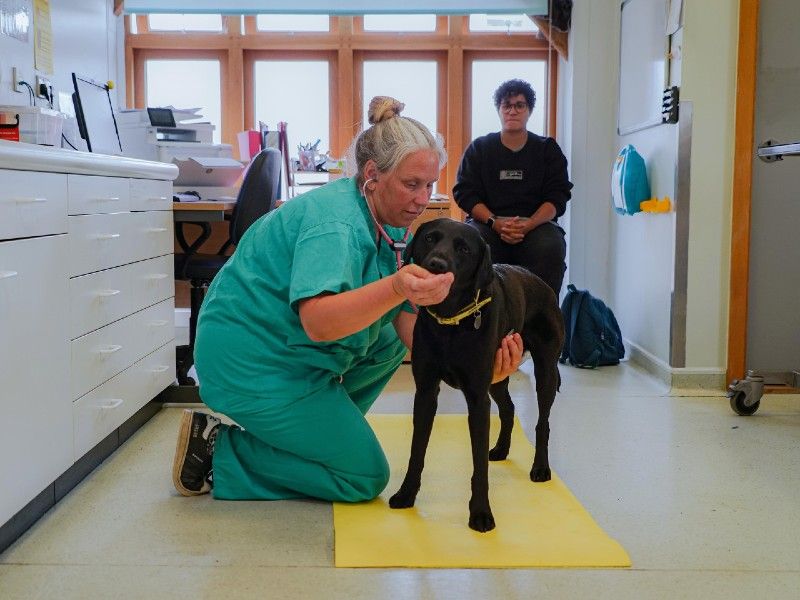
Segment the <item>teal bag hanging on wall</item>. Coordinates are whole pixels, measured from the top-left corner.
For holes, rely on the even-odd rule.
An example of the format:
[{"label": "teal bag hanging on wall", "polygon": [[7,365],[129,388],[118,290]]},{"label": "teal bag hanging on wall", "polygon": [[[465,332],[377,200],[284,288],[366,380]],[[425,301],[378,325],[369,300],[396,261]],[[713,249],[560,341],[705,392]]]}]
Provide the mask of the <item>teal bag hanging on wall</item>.
[{"label": "teal bag hanging on wall", "polygon": [[613,205],[616,212],[620,214],[633,214],[641,210],[640,206],[641,202],[650,199],[650,188],[647,176],[646,166],[643,158],[636,150],[633,145],[628,144],[620,151],[615,161],[612,171],[611,184]]}]

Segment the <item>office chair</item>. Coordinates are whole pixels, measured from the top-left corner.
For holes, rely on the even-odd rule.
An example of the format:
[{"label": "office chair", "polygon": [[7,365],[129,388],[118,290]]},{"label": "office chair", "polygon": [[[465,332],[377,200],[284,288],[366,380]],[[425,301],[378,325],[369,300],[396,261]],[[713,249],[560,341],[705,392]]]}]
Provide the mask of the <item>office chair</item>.
[{"label": "office chair", "polygon": [[[187,375],[194,362],[193,355],[198,315],[207,289],[213,279],[230,257],[224,254],[230,246],[236,246],[247,229],[259,218],[275,208],[279,190],[281,163],[281,154],[276,148],[266,148],[253,158],[244,176],[230,220],[229,238],[216,254],[197,253],[197,249],[207,240],[212,230],[208,223],[176,223],[176,235],[184,253],[175,255],[175,278],[181,280],[187,280],[191,283],[190,300],[190,334],[188,346],[178,346],[177,351],[177,376],[179,385],[195,385],[194,380]],[[204,231],[191,244],[187,244],[182,227],[183,224],[200,225]]]}]

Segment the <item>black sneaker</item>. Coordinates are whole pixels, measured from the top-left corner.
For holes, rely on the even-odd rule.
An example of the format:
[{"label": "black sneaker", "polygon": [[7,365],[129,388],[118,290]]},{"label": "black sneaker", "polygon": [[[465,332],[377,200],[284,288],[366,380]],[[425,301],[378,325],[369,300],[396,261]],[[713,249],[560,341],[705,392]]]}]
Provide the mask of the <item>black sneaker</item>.
[{"label": "black sneaker", "polygon": [[217,417],[186,409],[183,414],[179,429],[179,434],[173,466],[173,482],[178,492],[185,496],[190,496],[208,493],[212,487],[211,480],[212,458],[218,427],[221,422]]}]

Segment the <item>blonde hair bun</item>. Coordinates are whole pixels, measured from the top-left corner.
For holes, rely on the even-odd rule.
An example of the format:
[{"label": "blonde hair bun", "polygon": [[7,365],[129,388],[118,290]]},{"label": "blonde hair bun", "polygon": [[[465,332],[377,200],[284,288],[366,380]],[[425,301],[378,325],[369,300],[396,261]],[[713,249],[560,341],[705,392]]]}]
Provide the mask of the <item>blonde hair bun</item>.
[{"label": "blonde hair bun", "polygon": [[375,96],[370,102],[368,109],[368,121],[370,125],[373,125],[400,115],[405,106],[405,104],[392,97],[384,96]]}]

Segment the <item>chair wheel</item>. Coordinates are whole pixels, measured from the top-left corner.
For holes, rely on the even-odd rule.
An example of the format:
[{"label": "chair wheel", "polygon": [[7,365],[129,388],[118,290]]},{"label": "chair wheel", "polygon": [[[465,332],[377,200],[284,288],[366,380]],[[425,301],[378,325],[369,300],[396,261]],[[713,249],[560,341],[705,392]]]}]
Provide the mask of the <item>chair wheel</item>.
[{"label": "chair wheel", "polygon": [[760,406],[760,400],[750,405],[746,405],[747,394],[742,391],[738,391],[730,394],[730,406],[735,413],[741,416],[749,416],[755,413]]}]

